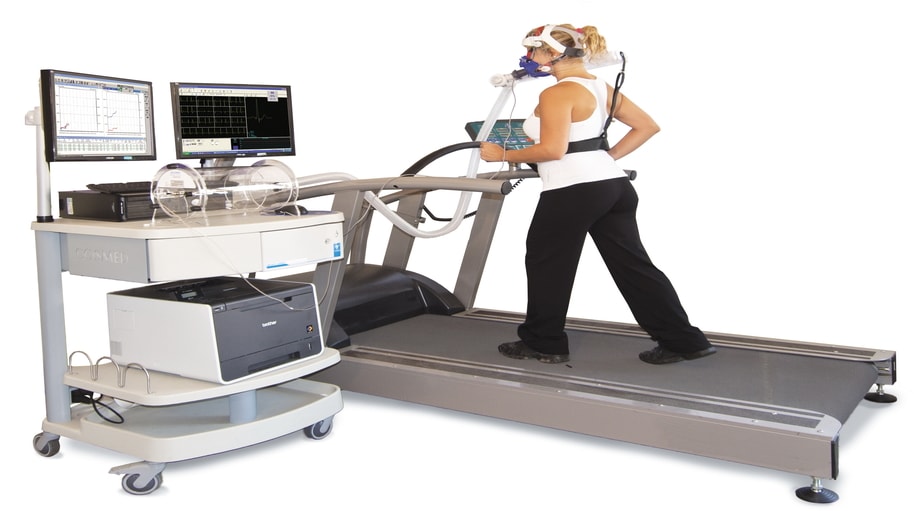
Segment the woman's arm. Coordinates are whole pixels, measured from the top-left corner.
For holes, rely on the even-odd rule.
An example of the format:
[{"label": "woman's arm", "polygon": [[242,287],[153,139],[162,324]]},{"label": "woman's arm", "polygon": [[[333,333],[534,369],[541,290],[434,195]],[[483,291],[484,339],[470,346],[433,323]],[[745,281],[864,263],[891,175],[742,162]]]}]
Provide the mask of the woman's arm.
[{"label": "woman's arm", "polygon": [[481,158],[486,161],[504,161],[514,163],[536,163],[561,159],[567,150],[574,103],[574,96],[569,93],[568,89],[560,84],[548,88],[542,91],[539,97],[539,103],[536,109],[536,114],[540,119],[541,134],[539,142],[524,149],[505,151],[498,145],[485,142],[481,143],[480,154]]},{"label": "woman's arm", "polygon": [[[617,99],[618,103],[613,117],[627,126],[631,129],[608,151],[615,161],[629,154],[638,148],[660,130],[656,122],[643,110],[620,93]],[[610,96],[613,91],[610,89]]]}]

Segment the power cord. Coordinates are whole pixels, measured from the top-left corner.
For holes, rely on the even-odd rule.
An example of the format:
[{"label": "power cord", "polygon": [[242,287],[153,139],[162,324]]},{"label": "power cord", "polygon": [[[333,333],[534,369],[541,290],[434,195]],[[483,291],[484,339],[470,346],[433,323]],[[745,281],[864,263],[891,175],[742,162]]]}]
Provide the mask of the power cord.
[{"label": "power cord", "polygon": [[[96,414],[102,419],[108,422],[116,424],[122,424],[125,420],[123,416],[108,404],[101,401],[104,396],[100,395],[98,398],[94,397],[94,393],[83,389],[75,388],[71,390],[71,403],[91,404]],[[107,417],[98,406],[104,407],[109,412],[114,415],[114,418]]]}]

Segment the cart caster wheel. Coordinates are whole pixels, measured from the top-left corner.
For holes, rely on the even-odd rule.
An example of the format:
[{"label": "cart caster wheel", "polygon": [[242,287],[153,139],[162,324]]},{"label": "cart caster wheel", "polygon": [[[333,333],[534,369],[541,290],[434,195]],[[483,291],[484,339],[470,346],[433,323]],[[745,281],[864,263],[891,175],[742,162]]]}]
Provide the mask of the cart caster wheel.
[{"label": "cart caster wheel", "polygon": [[42,446],[42,441],[43,433],[38,433],[33,438],[33,447],[38,454],[44,457],[51,457],[57,454],[60,449],[59,439],[53,439],[48,441]]},{"label": "cart caster wheel", "polygon": [[320,421],[316,423],[306,427],[303,429],[305,436],[312,439],[319,440],[324,438],[329,435],[332,429],[333,422],[332,417]]},{"label": "cart caster wheel", "polygon": [[162,485],[163,477],[161,473],[157,473],[144,487],[137,487],[136,482],[140,475],[141,474],[127,474],[123,476],[121,483],[123,489],[127,492],[134,495],[146,495],[151,493],[158,489]]}]

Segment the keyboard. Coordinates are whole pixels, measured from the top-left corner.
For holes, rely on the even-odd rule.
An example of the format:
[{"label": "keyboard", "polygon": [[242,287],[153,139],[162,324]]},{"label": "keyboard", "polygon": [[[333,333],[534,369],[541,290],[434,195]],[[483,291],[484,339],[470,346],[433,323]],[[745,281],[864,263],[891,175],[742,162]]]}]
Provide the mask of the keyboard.
[{"label": "keyboard", "polygon": [[139,193],[149,193],[151,186],[151,181],[135,181],[133,182],[109,183],[96,183],[86,185],[88,189],[106,193],[122,194]]}]

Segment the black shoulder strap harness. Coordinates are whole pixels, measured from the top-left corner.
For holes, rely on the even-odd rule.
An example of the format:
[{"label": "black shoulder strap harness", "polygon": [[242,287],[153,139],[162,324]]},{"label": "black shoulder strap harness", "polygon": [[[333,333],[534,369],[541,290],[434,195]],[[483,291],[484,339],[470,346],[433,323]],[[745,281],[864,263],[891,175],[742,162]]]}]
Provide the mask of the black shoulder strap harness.
[{"label": "black shoulder strap harness", "polygon": [[608,151],[611,147],[607,139],[607,131],[613,119],[618,97],[619,90],[624,82],[625,62],[624,54],[619,53],[622,55],[622,67],[620,71],[617,75],[611,103],[606,122],[600,135],[594,138],[583,140],[569,142],[568,148],[565,154],[580,152],[603,150]]}]

